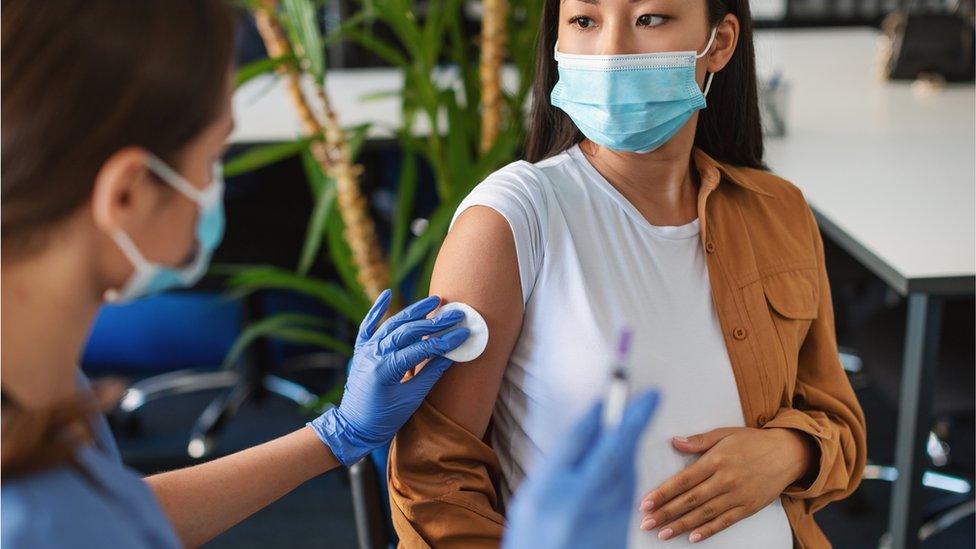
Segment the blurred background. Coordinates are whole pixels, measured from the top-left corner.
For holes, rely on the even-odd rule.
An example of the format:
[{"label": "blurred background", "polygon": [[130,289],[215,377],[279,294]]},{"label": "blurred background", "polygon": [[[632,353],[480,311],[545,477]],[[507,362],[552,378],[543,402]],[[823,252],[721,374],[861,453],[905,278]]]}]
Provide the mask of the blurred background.
[{"label": "blurred background", "polygon": [[[292,431],[339,397],[355,329],[377,287],[394,286],[402,304],[425,294],[434,258],[456,204],[487,174],[519,157],[527,100],[541,0],[371,0],[288,0],[281,2],[240,1],[241,21],[233,143],[225,159],[227,232],[210,274],[197,287],[102,310],[84,356],[83,367],[91,377],[120,376],[134,383],[111,417],[126,463],[148,474],[223,455]],[[858,493],[816,515],[835,547],[974,547],[974,531],[974,317],[974,172],[973,1],[830,0],[753,0],[761,99],[769,168],[799,185],[816,211],[824,236],[843,362],[867,414],[870,465]],[[370,461],[317,478],[210,543],[208,547],[385,547],[395,542],[387,522],[383,452]],[[344,180],[325,175],[336,164],[350,167]]]}]

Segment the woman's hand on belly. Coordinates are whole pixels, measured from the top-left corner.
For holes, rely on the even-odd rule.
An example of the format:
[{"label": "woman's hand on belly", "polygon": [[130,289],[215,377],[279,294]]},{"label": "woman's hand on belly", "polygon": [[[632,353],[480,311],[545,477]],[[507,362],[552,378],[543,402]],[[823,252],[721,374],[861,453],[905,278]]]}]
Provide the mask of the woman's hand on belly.
[{"label": "woman's hand on belly", "polygon": [[644,514],[640,528],[649,531],[658,528],[658,537],[665,540],[690,531],[689,541],[696,542],[708,538],[759,511],[779,497],[786,488],[806,475],[815,458],[815,448],[803,433],[788,429],[761,429],[738,427],[718,429],[686,438],[676,437],[671,442],[681,452],[703,454],[697,461],[650,492],[641,500],[640,509]]}]

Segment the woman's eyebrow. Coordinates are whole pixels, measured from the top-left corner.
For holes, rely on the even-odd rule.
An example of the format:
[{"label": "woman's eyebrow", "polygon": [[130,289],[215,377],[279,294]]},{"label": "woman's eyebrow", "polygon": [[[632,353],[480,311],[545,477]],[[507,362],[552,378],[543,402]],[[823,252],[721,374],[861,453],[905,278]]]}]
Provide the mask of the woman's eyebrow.
[{"label": "woman's eyebrow", "polygon": [[[577,1],[593,5],[597,5],[600,4],[600,0],[577,0]],[[629,3],[634,4],[632,3],[637,3],[645,1],[646,0],[629,0]],[[565,3],[566,0],[562,0],[562,3]]]}]

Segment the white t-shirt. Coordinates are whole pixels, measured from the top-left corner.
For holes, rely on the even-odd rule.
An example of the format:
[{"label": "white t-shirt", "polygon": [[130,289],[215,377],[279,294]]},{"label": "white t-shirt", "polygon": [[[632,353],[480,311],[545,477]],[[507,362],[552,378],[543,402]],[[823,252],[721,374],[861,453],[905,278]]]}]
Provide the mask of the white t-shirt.
[{"label": "white t-shirt", "polygon": [[[491,207],[506,218],[513,231],[524,303],[523,326],[503,378],[493,416],[492,444],[501,463],[503,496],[508,497],[534,465],[604,391],[620,328],[632,329],[630,369],[632,390],[658,387],[662,398],[653,422],[645,432],[637,458],[638,481],[629,547],[690,547],[686,533],[663,543],[652,533],[639,530],[640,518],[636,503],[643,495],[692,463],[697,457],[675,451],[670,438],[707,431],[715,428],[745,425],[731,366],[711,297],[707,268],[699,236],[699,220],[677,227],[652,226],[589,162],[576,146],[536,165],[517,161],[487,177],[461,204],[454,217],[475,204]],[[792,548],[792,533],[779,499],[764,509],[715,536],[693,546],[728,549]]]}]

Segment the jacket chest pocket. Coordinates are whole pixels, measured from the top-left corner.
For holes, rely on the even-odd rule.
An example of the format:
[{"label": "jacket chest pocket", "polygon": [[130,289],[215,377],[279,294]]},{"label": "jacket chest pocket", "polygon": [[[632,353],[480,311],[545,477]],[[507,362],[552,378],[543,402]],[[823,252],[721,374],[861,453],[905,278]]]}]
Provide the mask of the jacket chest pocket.
[{"label": "jacket chest pocket", "polygon": [[780,405],[790,405],[794,395],[799,353],[813,320],[818,316],[819,300],[818,271],[812,267],[767,274],[745,288],[747,306],[758,337],[759,353],[762,357],[766,381],[771,394],[779,397]]},{"label": "jacket chest pocket", "polygon": [[764,277],[762,281],[763,292],[786,366],[786,379],[787,397],[792,400],[797,371],[799,353],[813,320],[818,317],[819,297],[818,277],[816,269],[810,268],[778,273]]}]

